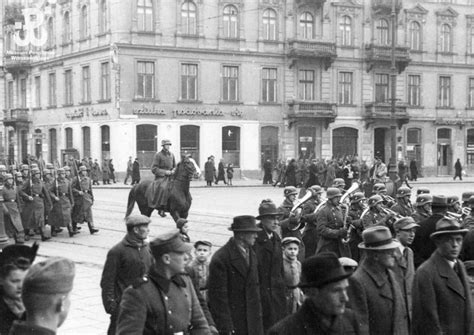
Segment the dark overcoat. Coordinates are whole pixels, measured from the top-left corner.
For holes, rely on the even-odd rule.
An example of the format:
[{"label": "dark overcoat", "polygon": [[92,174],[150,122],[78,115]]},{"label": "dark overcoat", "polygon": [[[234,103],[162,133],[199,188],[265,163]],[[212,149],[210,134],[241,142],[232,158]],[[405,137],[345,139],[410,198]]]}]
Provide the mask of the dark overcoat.
[{"label": "dark overcoat", "polygon": [[302,235],[302,239],[305,246],[305,250],[304,259],[315,255],[317,247],[318,240],[316,214],[314,213],[319,204],[312,199],[303,205],[302,213],[302,217],[305,222],[305,226]]},{"label": "dark overcoat", "polygon": [[151,208],[158,208],[167,206],[168,198],[168,188],[170,177],[166,175],[166,172],[172,170],[176,167],[176,163],[174,155],[170,152],[165,150],[161,150],[155,154],[151,169],[152,173],[155,175],[155,179],[146,192],[148,201],[148,206]]},{"label": "dark overcoat", "polygon": [[438,334],[463,335],[472,334],[472,306],[470,289],[465,268],[461,261],[457,261],[460,266],[461,274],[459,277],[447,261],[436,250],[428,260],[419,267],[415,275],[413,290],[413,320],[412,335]]},{"label": "dark overcoat", "polygon": [[141,178],[140,175],[140,166],[138,161],[136,159],[133,163],[132,172],[132,183],[135,182],[139,182]]},{"label": "dark overcoat", "polygon": [[216,170],[215,165],[213,161],[207,161],[205,164],[204,168],[205,172],[205,180],[209,182],[213,182],[215,178],[215,174]]},{"label": "dark overcoat", "polygon": [[349,306],[358,314],[362,330],[372,335],[390,334],[393,335],[405,335],[409,334],[409,330],[408,315],[402,291],[394,273],[390,270],[383,274],[374,269],[368,263],[366,258],[349,279]]},{"label": "dark overcoat", "polygon": [[49,224],[56,227],[66,227],[72,223],[71,218],[72,208],[74,204],[74,199],[72,190],[72,186],[70,181],[66,179],[62,180],[57,180],[56,184],[55,182],[51,191],[53,196],[58,197],[58,202],[53,197],[53,207],[49,215]]},{"label": "dark overcoat", "polygon": [[247,265],[245,258],[239,250],[234,238],[231,238],[225,245],[215,252],[210,263],[208,282],[208,297],[210,310],[216,324],[216,328],[223,333],[229,333],[233,330],[235,335],[264,335],[259,283],[257,258],[252,249],[250,252],[250,265]]},{"label": "dark overcoat", "polygon": [[286,316],[288,312],[286,309],[286,287],[283,275],[283,257],[280,237],[275,232],[271,240],[263,229],[258,234],[254,249],[257,257],[259,278],[264,331],[267,331],[274,324]]},{"label": "dark overcoat", "polygon": [[319,239],[317,245],[316,254],[323,252],[333,252],[340,257],[351,257],[349,246],[343,243],[342,239],[346,237],[347,233],[343,228],[343,214],[340,206],[334,206],[329,200],[318,212],[316,217],[317,225],[317,230]]},{"label": "dark overcoat", "polygon": [[417,230],[411,247],[414,253],[414,262],[415,268],[418,268],[423,262],[429,258],[435,250],[436,246],[429,236],[435,231],[436,227],[436,222],[440,220],[443,216],[442,214],[436,213],[425,220],[419,223],[420,227]]},{"label": "dark overcoat", "polygon": [[19,318],[16,314],[13,313],[9,307],[5,302],[2,295],[0,295],[0,335],[8,335],[11,328],[15,320],[24,320],[27,313],[23,313],[23,317]]},{"label": "dark overcoat", "polygon": [[398,202],[392,206],[391,209],[392,210],[401,215],[405,217],[411,216],[414,212],[414,209],[411,203],[411,202],[406,203]]},{"label": "dark overcoat", "polygon": [[[31,229],[40,228],[44,227],[44,218],[45,206],[51,206],[51,200],[48,192],[44,186],[44,183],[40,180],[30,182],[30,179],[24,183],[20,194],[25,202],[22,214],[23,214],[22,219],[25,229]],[[29,195],[33,197],[33,201],[28,199]]]},{"label": "dark overcoat", "polygon": [[411,322],[412,310],[412,293],[413,283],[415,274],[414,261],[414,257],[413,252],[408,246],[403,250],[406,250],[406,255],[401,254],[396,260],[397,263],[393,270],[395,274],[400,286],[402,289],[409,317],[409,321]]},{"label": "dark overcoat", "polygon": [[20,212],[18,204],[19,200],[18,192],[16,188],[12,187],[4,186],[2,191],[3,195],[4,204],[4,208],[5,224],[7,228],[10,224],[17,232],[23,231],[23,226]]},{"label": "dark overcoat", "polygon": [[[78,223],[88,222],[91,223],[93,222],[92,210],[92,206],[94,201],[94,197],[90,178],[86,176],[82,177],[74,177],[72,184],[72,189],[74,200],[74,205],[72,213],[72,218],[73,222]],[[82,195],[78,192],[83,192]]]},{"label": "dark overcoat", "polygon": [[101,169],[99,164],[98,162],[94,162],[92,165],[91,170],[91,179],[94,181],[98,181],[100,178]]}]

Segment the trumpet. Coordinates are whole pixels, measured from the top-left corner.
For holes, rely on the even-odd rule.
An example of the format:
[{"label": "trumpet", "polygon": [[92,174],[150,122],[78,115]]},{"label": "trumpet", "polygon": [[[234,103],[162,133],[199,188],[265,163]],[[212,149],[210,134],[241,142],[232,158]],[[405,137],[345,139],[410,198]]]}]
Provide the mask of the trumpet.
[{"label": "trumpet", "polygon": [[387,215],[391,215],[397,220],[402,218],[405,217],[396,212],[390,209],[385,207],[381,207],[381,210]]},{"label": "trumpet", "polygon": [[445,215],[447,217],[451,219],[457,220],[461,225],[462,225],[464,217],[464,214],[461,214],[453,212],[447,211]]}]

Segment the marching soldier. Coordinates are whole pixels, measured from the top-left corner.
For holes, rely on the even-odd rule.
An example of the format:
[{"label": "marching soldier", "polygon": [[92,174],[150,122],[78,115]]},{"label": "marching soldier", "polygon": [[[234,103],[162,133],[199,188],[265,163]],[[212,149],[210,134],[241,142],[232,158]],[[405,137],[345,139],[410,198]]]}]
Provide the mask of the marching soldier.
[{"label": "marching soldier", "polygon": [[341,194],[344,194],[345,192],[345,182],[343,178],[335,178],[331,187],[336,188],[338,188],[341,192]]},{"label": "marching soldier", "polygon": [[50,223],[57,231],[59,227],[66,227],[70,237],[72,237],[79,232],[74,230],[72,226],[71,213],[74,201],[71,182],[65,178],[65,170],[61,168],[57,170],[57,180],[52,184],[51,195],[53,202],[53,206],[50,215]]},{"label": "marching soldier", "polygon": [[362,221],[362,225],[364,230],[370,227],[379,225],[389,227],[389,221],[393,218],[394,214],[388,214],[384,213],[383,209],[383,198],[379,195],[374,195],[369,198],[368,203],[369,209],[366,213],[361,219]]},{"label": "marching soldier", "polygon": [[364,210],[366,209],[365,204],[366,198],[362,192],[357,192],[353,194],[350,203],[351,203],[347,219],[349,224],[353,227],[351,233],[349,237],[349,245],[351,252],[352,258],[358,262],[359,262],[360,258],[360,252],[358,246],[358,244],[362,242],[362,235],[363,227],[361,217]]},{"label": "marching soldier", "polygon": [[71,180],[75,177],[72,176],[71,169],[69,165],[65,165],[67,166],[64,166],[65,174],[65,178],[70,181],[73,181]]},{"label": "marching soldier", "polygon": [[[295,214],[291,212],[294,202],[298,193],[296,187],[292,186],[288,186],[284,188],[284,193],[285,199],[278,209],[282,216],[280,218],[281,234],[281,238],[290,237],[295,237],[302,241],[302,235],[300,229],[302,228],[301,224],[302,224],[301,220]],[[304,260],[305,254],[305,246],[303,242],[300,245],[300,249],[298,255],[298,260]]]},{"label": "marching soldier", "polygon": [[[4,185],[2,190],[2,194],[4,203],[4,211],[5,225],[8,231],[10,230],[15,240],[15,244],[23,244],[25,240],[25,235],[24,228],[22,224],[20,212],[18,204],[18,200],[19,196],[17,191],[14,185],[13,178],[12,174],[5,174],[5,180]],[[29,236],[27,238],[29,241]]]},{"label": "marching soldier", "polygon": [[394,204],[395,206],[395,200],[387,195],[387,190],[385,184],[381,183],[376,183],[373,187],[373,195],[379,195],[382,197],[383,201],[383,205],[388,208],[391,208]]},{"label": "marching soldier", "polygon": [[313,195],[311,199],[303,205],[302,214],[302,218],[306,223],[302,236],[302,240],[305,245],[305,258],[312,256],[314,256],[316,251],[318,238],[317,231],[317,224],[316,219],[317,213],[315,212],[317,208],[322,202],[321,197],[323,191],[322,186],[314,185],[309,188]]},{"label": "marching soldier", "polygon": [[405,186],[400,186],[402,187],[398,188],[396,198],[397,196],[397,203],[391,207],[391,210],[405,217],[411,216],[414,212],[413,206],[412,206],[410,198],[411,196],[411,189]]},{"label": "marching soldier", "polygon": [[419,194],[416,200],[415,207],[415,211],[412,215],[416,223],[420,223],[428,218],[432,215],[432,210],[431,206],[433,199],[432,195],[428,194]]},{"label": "marching soldier", "polygon": [[38,230],[43,241],[49,240],[52,237],[45,235],[45,222],[44,218],[45,206],[51,206],[51,202],[49,194],[45,187],[43,182],[40,178],[41,173],[38,168],[31,168],[31,180],[27,180],[24,184],[20,192],[22,197],[25,202],[22,219],[24,219],[25,228],[25,233],[28,233],[36,229]]},{"label": "marching soldier", "polygon": [[474,195],[472,196],[471,196],[467,202],[468,208],[470,208],[470,214],[463,218],[462,225],[464,228],[469,228],[474,225],[474,215],[473,211],[474,207]]},{"label": "marching soldier", "polygon": [[[48,163],[43,171],[43,180],[45,188],[50,195],[51,198],[53,196],[52,191],[53,186],[54,184],[54,180],[52,172],[51,168],[52,169],[54,169],[53,165]],[[49,217],[51,209],[51,207],[46,205],[45,210],[45,224],[49,224],[51,227],[51,232],[52,236],[55,236],[57,232],[63,231],[62,230],[62,229],[58,231],[56,230],[57,228],[51,225],[49,221]]]},{"label": "marching soldier", "polygon": [[28,180],[29,178],[29,166],[27,164],[23,164],[22,166],[21,164],[21,172],[23,180],[24,181]]},{"label": "marching soldier", "polygon": [[461,204],[458,196],[454,195],[452,195],[447,197],[448,199],[448,211],[451,212],[458,214],[461,214]]},{"label": "marching soldier", "polygon": [[474,196],[474,192],[471,191],[467,191],[462,193],[462,207],[470,207],[468,203],[468,201],[473,194]]},{"label": "marching soldier", "polygon": [[87,170],[85,166],[81,166],[79,169],[79,175],[75,177],[72,183],[72,190],[74,198],[74,206],[72,212],[72,225],[74,230],[78,230],[76,228],[78,223],[82,224],[83,222],[87,222],[89,229],[91,235],[100,231],[94,227],[92,212],[92,207],[94,200],[92,189],[91,181],[87,174]]}]

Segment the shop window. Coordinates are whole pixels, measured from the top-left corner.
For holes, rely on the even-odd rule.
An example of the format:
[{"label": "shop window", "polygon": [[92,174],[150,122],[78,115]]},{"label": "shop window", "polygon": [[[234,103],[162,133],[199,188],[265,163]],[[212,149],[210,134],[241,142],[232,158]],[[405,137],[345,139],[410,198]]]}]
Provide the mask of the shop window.
[{"label": "shop window", "polygon": [[299,159],[310,159],[315,157],[315,131],[316,131],[314,127],[300,127],[298,130],[298,139]]},{"label": "shop window", "polygon": [[261,157],[262,163],[268,159],[271,159],[272,164],[276,164],[278,159],[279,154],[279,150],[278,141],[279,143],[278,135],[279,131],[278,127],[269,126],[261,127]]},{"label": "shop window", "polygon": [[68,128],[65,129],[66,143],[66,149],[72,149],[73,147],[73,129],[68,127]]},{"label": "shop window", "polygon": [[467,132],[467,146],[466,150],[467,154],[467,164],[472,165],[474,164],[474,129],[468,129]]},{"label": "shop window", "polygon": [[353,128],[347,127],[343,127],[334,129],[333,134],[333,157],[340,157],[353,156],[357,154],[358,136],[358,130]]},{"label": "shop window", "polygon": [[234,167],[240,167],[240,128],[233,126],[222,127],[222,157],[225,165],[232,163]]},{"label": "shop window", "polygon": [[110,127],[106,125],[102,126],[101,127],[101,143],[102,155],[102,159],[109,159],[110,157]]},{"label": "shop window", "polygon": [[192,125],[186,125],[180,127],[180,139],[181,157],[185,154],[190,153],[195,161],[199,166],[199,158],[200,154],[199,151],[199,147],[200,127]]},{"label": "shop window", "polygon": [[57,133],[56,129],[52,128],[54,129],[49,129],[49,155],[50,162],[56,162],[57,160]]},{"label": "shop window", "polygon": [[85,127],[82,128],[83,152],[83,157],[91,157],[91,140],[90,135],[91,135],[90,131],[90,127],[85,126]]},{"label": "shop window", "polygon": [[137,125],[136,130],[136,139],[137,147],[136,149],[137,153],[137,157],[141,168],[150,168],[152,164],[154,156],[157,151],[157,125],[152,125],[146,124],[144,125]]},{"label": "shop window", "polygon": [[420,174],[422,172],[421,165],[421,148],[422,134],[421,129],[415,128],[408,128],[407,131],[407,142],[406,149],[407,165],[413,160],[415,161]]}]

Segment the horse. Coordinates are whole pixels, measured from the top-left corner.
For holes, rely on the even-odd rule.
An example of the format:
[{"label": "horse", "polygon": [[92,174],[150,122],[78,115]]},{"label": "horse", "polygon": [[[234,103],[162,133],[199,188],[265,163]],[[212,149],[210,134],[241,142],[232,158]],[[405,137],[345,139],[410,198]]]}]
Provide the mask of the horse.
[{"label": "horse", "polygon": [[[180,218],[187,218],[192,201],[192,198],[189,191],[190,182],[194,177],[198,177],[202,172],[192,157],[184,157],[181,162],[178,163],[176,170],[169,182],[168,189],[169,195],[166,208],[166,211],[170,213],[175,222]],[[135,202],[136,202],[141,213],[149,218],[155,209],[148,206],[148,201],[146,196],[146,192],[153,182],[153,180],[144,180],[133,186],[129,193],[127,205],[126,217],[130,215],[133,210]]]}]

